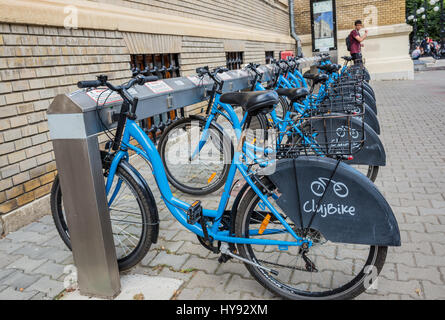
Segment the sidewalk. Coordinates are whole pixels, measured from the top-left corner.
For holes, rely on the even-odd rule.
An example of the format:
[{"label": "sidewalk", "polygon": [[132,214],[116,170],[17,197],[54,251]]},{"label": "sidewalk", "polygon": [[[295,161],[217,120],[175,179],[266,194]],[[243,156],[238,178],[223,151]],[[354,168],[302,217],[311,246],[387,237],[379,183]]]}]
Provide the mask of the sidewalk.
[{"label": "sidewalk", "polygon": [[414,70],[417,71],[428,71],[441,70],[445,70],[445,59],[443,59],[437,60],[431,57],[425,57],[417,60],[414,60]]},{"label": "sidewalk", "polygon": [[[388,81],[371,83],[376,91],[380,123],[382,128],[381,137],[387,153],[387,166],[381,169],[376,183],[391,205],[398,220],[402,238],[402,247],[389,249],[385,266],[379,279],[377,294],[363,294],[357,299],[445,299],[445,142],[443,113],[445,109],[445,71],[434,71],[425,73],[416,73],[414,81]],[[184,280],[175,298],[182,299],[276,299],[252,278],[243,264],[232,261],[225,264],[218,264],[217,255],[211,253],[200,245],[195,235],[185,230],[167,211],[159,197],[159,192],[154,188],[161,220],[159,241],[138,266],[126,274],[144,274]],[[72,263],[72,256],[59,238],[50,216],[46,216],[40,220],[0,239],[0,299],[53,299],[63,290],[64,268]],[[209,195],[203,201],[203,206],[214,207],[219,195]],[[133,164],[141,168],[146,179],[150,179],[149,170],[141,164]],[[184,197],[190,200],[196,200],[191,197]]]}]

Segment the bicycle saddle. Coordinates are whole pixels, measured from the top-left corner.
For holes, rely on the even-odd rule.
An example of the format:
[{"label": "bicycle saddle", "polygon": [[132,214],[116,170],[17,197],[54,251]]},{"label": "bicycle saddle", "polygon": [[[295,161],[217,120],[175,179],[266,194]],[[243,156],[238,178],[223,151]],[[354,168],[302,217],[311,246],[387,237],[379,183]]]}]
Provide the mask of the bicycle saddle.
[{"label": "bicycle saddle", "polygon": [[347,61],[351,61],[354,59],[350,56],[344,56],[341,58]]},{"label": "bicycle saddle", "polygon": [[326,65],[321,65],[317,67],[321,70],[323,70],[329,73],[333,73],[338,71],[341,67],[340,65],[336,64],[330,64]]},{"label": "bicycle saddle", "polygon": [[289,89],[285,88],[281,88],[276,90],[277,94],[281,96],[285,96],[291,100],[291,102],[293,102],[306,98],[309,93],[310,93],[308,89],[304,88],[295,88]]},{"label": "bicycle saddle", "polygon": [[267,113],[272,111],[274,107],[278,102],[279,97],[277,93],[273,91],[256,91],[252,92],[235,92],[225,93],[221,95],[220,100],[223,103],[234,105],[238,105],[242,107],[247,112],[252,116],[254,116],[260,113]]},{"label": "bicycle saddle", "polygon": [[327,81],[329,78],[330,77],[326,74],[311,74],[309,70],[308,73],[307,71],[303,76],[304,78],[309,79],[313,81],[313,84],[321,83]]}]

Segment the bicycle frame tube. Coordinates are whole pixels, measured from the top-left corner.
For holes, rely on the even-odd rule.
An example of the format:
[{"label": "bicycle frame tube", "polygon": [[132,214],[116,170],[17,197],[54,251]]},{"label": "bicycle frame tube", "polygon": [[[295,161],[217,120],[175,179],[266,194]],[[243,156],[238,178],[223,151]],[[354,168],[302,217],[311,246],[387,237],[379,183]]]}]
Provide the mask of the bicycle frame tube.
[{"label": "bicycle frame tube", "polygon": [[[214,223],[212,227],[208,232],[209,236],[216,240],[225,242],[264,245],[293,246],[301,246],[304,242],[311,246],[313,242],[303,239],[296,235],[292,229],[257,186],[250,177],[244,164],[240,162],[241,152],[236,150],[234,160],[230,169],[229,174],[219,206],[217,210],[213,210],[203,209],[203,215],[210,218],[214,218]],[[242,238],[228,236],[226,232],[218,230],[223,215],[230,196],[230,192],[237,169],[241,173],[246,181],[257,194],[262,202],[266,205],[274,216],[281,222],[284,229],[271,229],[265,234],[275,234],[281,232],[289,232],[295,239],[295,241],[283,241],[266,239]],[[154,144],[141,128],[137,124],[135,121],[127,119],[122,141],[122,149],[117,152],[112,162],[107,180],[106,190],[108,195],[120,161],[128,156],[128,149],[133,150],[150,162],[153,168],[153,174],[161,194],[161,196],[166,206],[176,219],[186,228],[201,237],[205,236],[199,223],[192,225],[187,223],[187,211],[191,205],[173,196],[170,188],[161,158]],[[142,148],[141,149],[130,144],[130,138],[134,138]],[[253,236],[258,232],[254,230],[248,233]]]}]

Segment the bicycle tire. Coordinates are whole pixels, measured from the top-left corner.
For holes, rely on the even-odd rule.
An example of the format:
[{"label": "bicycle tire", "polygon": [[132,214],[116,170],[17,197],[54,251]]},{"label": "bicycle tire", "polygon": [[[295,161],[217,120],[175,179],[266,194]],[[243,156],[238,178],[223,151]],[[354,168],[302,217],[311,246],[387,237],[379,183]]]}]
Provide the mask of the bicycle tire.
[{"label": "bicycle tire", "polygon": [[[152,234],[153,230],[152,225],[156,222],[152,220],[151,210],[156,210],[155,204],[152,199],[147,198],[130,173],[128,167],[120,164],[117,170],[116,175],[131,187],[137,197],[137,201],[142,214],[142,229],[137,246],[128,254],[118,259],[118,266],[120,271],[128,270],[137,264],[143,259],[151,247],[152,241]],[[62,202],[62,192],[60,186],[59,176],[56,175],[51,191],[50,200],[52,216],[57,230],[60,236],[67,247],[72,250],[68,227],[63,213]]]},{"label": "bicycle tire", "polygon": [[[169,182],[176,188],[182,192],[194,195],[206,195],[214,192],[220,189],[224,184],[229,172],[231,160],[233,157],[233,145],[226,143],[227,139],[224,139],[224,133],[219,127],[212,123],[209,128],[213,133],[217,132],[219,141],[224,141],[223,147],[224,159],[223,169],[219,175],[213,177],[210,183],[203,187],[199,187],[188,185],[176,178],[168,166],[166,156],[166,150],[169,134],[175,129],[188,123],[195,122],[199,122],[200,129],[204,127],[206,122],[206,118],[196,116],[181,119],[176,121],[166,128],[159,140],[158,145],[158,151],[161,157],[167,176]],[[230,161],[226,161],[227,157],[229,157]]]},{"label": "bicycle tire", "polygon": [[[364,283],[368,276],[364,269],[369,266],[376,269],[378,275],[381,271],[385,262],[387,253],[387,247],[383,246],[369,246],[369,254],[364,266],[361,270],[352,280],[338,288],[329,291],[324,293],[315,293],[303,292],[294,288],[290,288],[282,283],[267,272],[262,269],[247,263],[244,263],[252,277],[265,288],[275,294],[285,299],[320,300],[329,300],[334,299],[338,300],[345,299],[352,299],[367,290]],[[246,233],[247,218],[250,224],[251,209],[258,197],[256,193],[250,188],[245,194],[238,208],[235,220],[235,233],[237,237],[248,237],[248,229]],[[237,244],[238,253],[245,259],[262,264],[262,261],[257,259],[254,255],[251,244]]]}]

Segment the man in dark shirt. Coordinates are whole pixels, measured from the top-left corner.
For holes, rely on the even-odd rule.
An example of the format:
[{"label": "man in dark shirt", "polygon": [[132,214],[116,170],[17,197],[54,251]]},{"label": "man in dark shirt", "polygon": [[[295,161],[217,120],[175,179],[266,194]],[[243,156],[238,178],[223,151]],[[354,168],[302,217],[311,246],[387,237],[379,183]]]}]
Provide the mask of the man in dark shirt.
[{"label": "man in dark shirt", "polygon": [[359,20],[355,21],[355,29],[351,31],[350,36],[350,40],[351,44],[350,46],[351,50],[350,50],[352,58],[353,58],[355,63],[357,64],[357,63],[361,64],[362,62],[361,47],[363,46],[362,42],[366,39],[368,35],[368,31],[366,30],[365,29],[365,34],[361,37],[359,30],[363,28],[362,21]]}]

